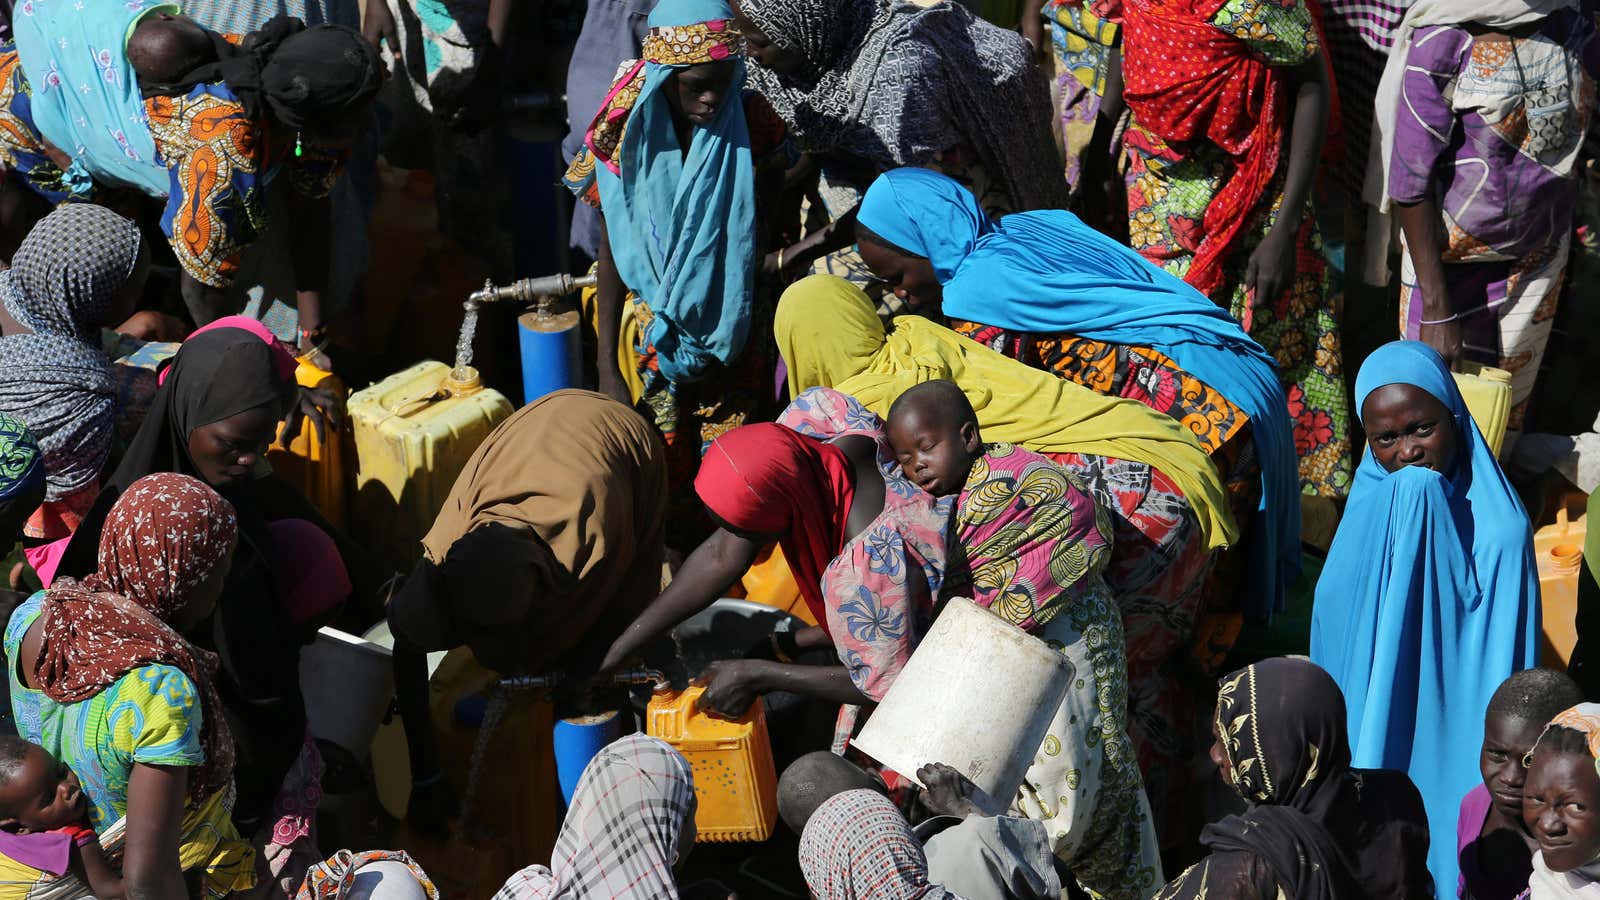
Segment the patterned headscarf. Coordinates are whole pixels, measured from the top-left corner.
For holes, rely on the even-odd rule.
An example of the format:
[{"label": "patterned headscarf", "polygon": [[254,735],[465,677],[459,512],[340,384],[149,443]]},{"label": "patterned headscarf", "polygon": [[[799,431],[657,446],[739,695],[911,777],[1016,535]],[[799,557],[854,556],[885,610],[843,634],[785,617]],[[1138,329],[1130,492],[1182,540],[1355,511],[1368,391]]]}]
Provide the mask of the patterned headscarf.
[{"label": "patterned headscarf", "polygon": [[958,3],[922,4],[908,0],[743,0],[739,10],[775,45],[803,56],[807,70],[794,77],[783,76],[752,62],[749,81],[792,127],[802,148],[814,152],[844,151],[886,168],[927,165],[936,153],[964,143],[974,148],[992,178],[1007,189],[1011,211],[1066,207],[1066,190],[1059,159],[1050,135],[1048,90],[1027,43],[1016,33],[983,22]]},{"label": "patterned headscarf", "polygon": [[1560,713],[1547,724],[1541,733],[1540,740],[1553,727],[1564,727],[1581,733],[1585,736],[1590,755],[1595,757],[1596,774],[1600,774],[1600,703],[1591,703],[1585,702],[1572,707]]},{"label": "patterned headscarf", "polygon": [[33,227],[14,256],[13,267],[0,273],[0,299],[10,316],[33,333],[0,337],[0,407],[12,410],[33,432],[43,453],[48,482],[46,500],[58,500],[90,485],[103,468],[110,451],[116,414],[116,388],[110,362],[99,348],[98,329],[116,293],[124,287],[136,264],[142,241],[135,225],[107,208],[86,204],[70,204],[57,208]]},{"label": "patterned headscarf", "polygon": [[680,896],[672,869],[692,832],[696,801],[692,769],[682,755],[661,740],[633,734],[605,747],[584,769],[554,850],[550,867],[533,865],[511,876],[493,900],[671,900]]},{"label": "patterned headscarf", "polygon": [[216,655],[192,646],[167,621],[183,607],[190,593],[208,579],[228,558],[237,540],[237,520],[232,506],[212,489],[193,477],[161,472],[142,478],[120,497],[107,517],[100,544],[98,571],[80,581],[60,577],[44,597],[41,617],[43,634],[36,671],[43,693],[60,704],[88,700],[136,667],[159,663],[177,667],[195,683],[201,705],[205,759],[190,785],[192,797],[205,798],[231,784],[235,750],[214,680],[218,664]]},{"label": "patterned headscarf", "polygon": [[31,432],[24,423],[8,414],[0,412],[0,507],[34,488],[45,476],[39,448]]},{"label": "patterned headscarf", "polygon": [[902,815],[888,799],[875,791],[860,789],[840,793],[818,807],[802,831],[798,857],[808,887],[818,900],[962,900],[956,894],[928,882],[928,866],[924,850]]},{"label": "patterned headscarf", "polygon": [[1351,760],[1343,694],[1327,672],[1305,659],[1274,657],[1238,671],[1221,680],[1214,725],[1226,757],[1232,787],[1252,805],[1244,815],[1230,817],[1203,830],[1202,843],[1214,852],[1245,850],[1262,857],[1288,894],[1300,900],[1321,900],[1360,895],[1352,861],[1327,826],[1338,803]]}]

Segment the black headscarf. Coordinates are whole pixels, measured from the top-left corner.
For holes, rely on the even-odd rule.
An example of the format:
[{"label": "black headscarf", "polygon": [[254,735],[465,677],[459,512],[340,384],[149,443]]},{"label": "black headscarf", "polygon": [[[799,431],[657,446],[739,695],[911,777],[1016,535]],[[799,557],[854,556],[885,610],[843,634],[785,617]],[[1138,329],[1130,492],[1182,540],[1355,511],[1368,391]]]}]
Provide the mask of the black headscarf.
[{"label": "black headscarf", "polygon": [[1341,689],[1323,669],[1304,659],[1272,658],[1248,667],[1222,679],[1214,721],[1230,765],[1232,786],[1252,805],[1248,811],[1204,828],[1200,841],[1215,852],[1244,851],[1258,855],[1270,868],[1285,893],[1299,900],[1343,900],[1366,895],[1359,889],[1358,863],[1329,829],[1342,797],[1351,760],[1346,723],[1346,708]]},{"label": "black headscarf", "polygon": [[[237,820],[243,824],[264,814],[300,751],[305,733],[305,712],[297,681],[300,635],[274,591],[272,539],[255,484],[251,481],[220,491],[236,508],[240,538],[218,610],[207,632],[189,635],[199,646],[217,651],[223,665],[219,686],[239,747]],[[160,471],[201,476],[188,452],[188,437],[197,428],[264,405],[272,405],[276,416],[292,393],[294,384],[280,375],[268,344],[251,332],[235,328],[220,328],[190,337],[175,356],[149,412],[121,462],[72,537],[57,574],[80,578],[95,571],[99,541],[109,510],[119,496],[143,476]]]},{"label": "black headscarf", "polygon": [[143,86],[144,96],[183,95],[197,85],[223,82],[238,97],[251,120],[259,120],[267,113],[288,129],[318,129],[339,125],[356,108],[376,94],[385,73],[377,49],[356,30],[343,26],[321,25],[308,28],[302,20],[279,15],[248,36],[237,46],[210,32],[217,59],[194,68],[173,82]]}]

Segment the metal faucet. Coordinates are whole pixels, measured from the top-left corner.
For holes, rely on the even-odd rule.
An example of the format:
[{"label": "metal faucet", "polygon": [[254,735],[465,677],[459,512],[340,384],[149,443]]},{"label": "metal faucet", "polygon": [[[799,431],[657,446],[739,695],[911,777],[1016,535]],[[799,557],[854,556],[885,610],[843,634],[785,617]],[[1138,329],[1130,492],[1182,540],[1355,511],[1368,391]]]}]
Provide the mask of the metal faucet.
[{"label": "metal faucet", "polygon": [[[524,675],[504,677],[494,683],[493,690],[497,692],[516,692],[554,688],[566,680],[566,675],[560,671],[537,675]],[[650,684],[658,688],[666,686],[668,682],[663,672],[657,669],[644,667],[619,671],[613,674],[612,682],[618,685]]]},{"label": "metal faucet", "polygon": [[472,309],[486,303],[508,301],[531,303],[544,298],[562,296],[596,284],[597,278],[592,274],[577,276],[562,273],[548,276],[521,279],[505,286],[497,286],[490,280],[486,281],[483,288],[470,294],[466,302],[467,308]]}]

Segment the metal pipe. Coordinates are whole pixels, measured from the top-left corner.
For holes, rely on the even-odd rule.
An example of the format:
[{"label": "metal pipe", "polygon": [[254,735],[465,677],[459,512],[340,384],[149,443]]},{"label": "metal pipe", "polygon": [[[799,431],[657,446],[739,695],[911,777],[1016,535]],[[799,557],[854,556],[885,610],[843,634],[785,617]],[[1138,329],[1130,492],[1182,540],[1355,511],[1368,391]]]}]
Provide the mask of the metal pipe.
[{"label": "metal pipe", "polygon": [[530,303],[542,297],[563,296],[596,284],[597,278],[592,274],[578,276],[563,273],[554,275],[521,279],[505,286],[497,286],[491,281],[486,281],[483,289],[471,293],[466,302],[470,304],[510,301]]},{"label": "metal pipe", "polygon": [[494,688],[498,691],[522,691],[554,688],[564,680],[565,674],[558,672],[541,675],[525,675],[506,677],[501,679],[495,683]]}]

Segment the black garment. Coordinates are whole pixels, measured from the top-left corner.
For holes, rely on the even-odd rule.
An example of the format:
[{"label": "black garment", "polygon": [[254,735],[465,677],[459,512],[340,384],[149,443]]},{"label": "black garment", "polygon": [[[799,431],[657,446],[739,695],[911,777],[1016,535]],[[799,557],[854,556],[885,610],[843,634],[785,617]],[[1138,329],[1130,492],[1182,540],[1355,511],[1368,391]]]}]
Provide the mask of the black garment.
[{"label": "black garment", "polygon": [[1328,673],[1305,659],[1276,658],[1253,665],[1222,679],[1214,724],[1225,753],[1232,785],[1251,805],[1247,812],[1205,827],[1200,840],[1212,854],[1168,884],[1158,896],[1162,900],[1184,900],[1205,896],[1275,898],[1278,890],[1297,900],[1398,900],[1433,896],[1432,883],[1426,868],[1428,828],[1420,793],[1402,772],[1351,770],[1344,697]]},{"label": "black garment", "polygon": [[383,66],[375,47],[352,28],[332,25],[307,26],[300,19],[278,15],[250,34],[237,46],[211,32],[216,60],[193,69],[172,83],[142,86],[144,96],[182,96],[197,85],[224,82],[239,99],[252,121],[260,121],[266,112],[286,128],[322,130],[336,126],[376,94],[383,81]]},{"label": "black garment", "polygon": [[[301,636],[279,599],[273,575],[273,543],[259,493],[263,487],[252,481],[220,492],[235,506],[241,536],[216,614],[187,636],[199,646],[217,652],[222,662],[218,685],[238,747],[236,774],[238,795],[233,817],[245,833],[270,812],[274,798],[303,747],[307,720],[298,680]],[[258,337],[243,330],[225,328],[199,334],[185,343],[175,358],[146,418],[119,466],[74,534],[58,570],[60,575],[82,578],[96,570],[99,542],[106,517],[119,495],[141,477],[156,472],[174,472],[201,477],[188,454],[188,437],[197,428],[270,403],[278,413],[295,388],[277,373],[269,346]],[[272,491],[291,490],[274,478]]]}]

